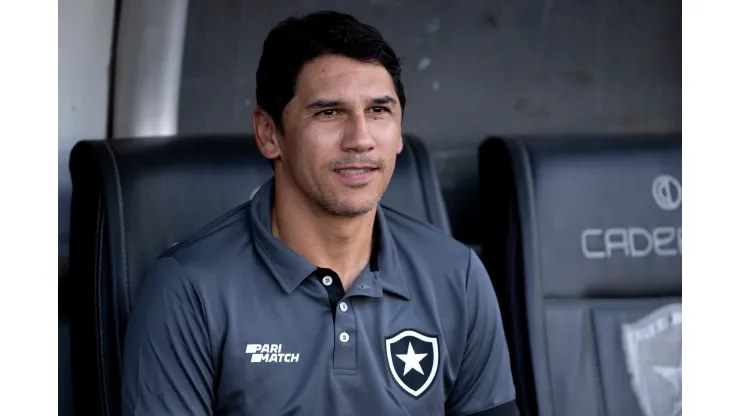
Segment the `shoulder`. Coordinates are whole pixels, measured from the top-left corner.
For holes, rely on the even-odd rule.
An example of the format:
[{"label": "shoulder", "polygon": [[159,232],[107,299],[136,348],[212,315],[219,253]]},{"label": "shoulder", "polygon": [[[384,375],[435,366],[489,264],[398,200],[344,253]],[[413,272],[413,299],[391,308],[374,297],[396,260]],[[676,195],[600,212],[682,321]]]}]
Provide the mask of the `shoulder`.
[{"label": "shoulder", "polygon": [[254,280],[243,278],[245,272],[254,262],[249,215],[249,204],[244,204],[220,216],[198,231],[163,253],[149,266],[136,291],[135,307],[132,316],[139,316],[138,320],[176,321],[184,309],[199,317],[201,325],[209,330],[210,336],[216,337],[223,332],[224,314],[234,302],[233,294],[240,284]]},{"label": "shoulder", "polygon": [[176,263],[184,274],[195,283],[202,276],[222,275],[224,271],[233,270],[235,263],[243,262],[252,244],[252,235],[249,218],[250,203],[245,203],[218,217],[189,237],[183,240],[163,253],[159,258],[157,262],[165,262]]}]

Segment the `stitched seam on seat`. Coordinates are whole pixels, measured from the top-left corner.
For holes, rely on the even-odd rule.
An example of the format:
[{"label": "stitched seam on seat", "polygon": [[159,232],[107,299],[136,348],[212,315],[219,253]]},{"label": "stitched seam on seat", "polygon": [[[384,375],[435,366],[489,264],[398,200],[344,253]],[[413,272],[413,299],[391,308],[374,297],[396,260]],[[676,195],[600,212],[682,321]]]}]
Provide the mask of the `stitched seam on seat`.
[{"label": "stitched seam on seat", "polygon": [[116,189],[116,193],[119,212],[119,219],[121,231],[122,258],[122,276],[125,287],[125,293],[127,312],[131,312],[130,289],[127,263],[128,261],[128,253],[126,241],[127,233],[125,226],[125,220],[123,203],[122,198],[122,190],[120,180],[119,171],[114,153],[107,140],[105,143],[105,147],[110,157],[114,173],[114,177]]},{"label": "stitched seam on seat", "polygon": [[[444,231],[446,233],[451,234],[448,214],[444,206],[440,208],[439,203],[444,204],[444,199],[440,200],[435,190],[441,188],[436,177],[437,173],[434,167],[434,163],[430,160],[430,156],[427,148],[426,155],[422,155],[425,151],[421,142],[414,143],[410,137],[406,142],[410,148],[414,150],[411,154],[413,160],[421,183],[421,190],[425,205],[425,210],[430,223]],[[433,176],[428,177],[424,174],[427,170]]]},{"label": "stitched seam on seat", "polygon": [[599,415],[606,415],[606,408],[604,387],[600,359],[599,349],[597,344],[595,320],[593,314],[593,308],[589,306],[588,313],[589,323],[591,331],[592,346],[594,350],[595,362],[594,364],[595,368],[595,372],[594,376],[597,388],[599,392],[598,401],[599,402],[598,411]]},{"label": "stitched seam on seat", "polygon": [[[539,255],[539,241],[536,206],[534,202],[534,181],[531,167],[529,149],[521,143],[516,143],[522,149],[524,160],[524,166],[527,183],[526,189],[528,194],[527,197],[529,203],[527,207],[531,213],[530,223],[533,240],[533,250],[538,251],[534,255],[536,268],[535,275],[539,286],[536,300],[539,304],[541,314],[539,318],[542,341],[545,353],[542,357],[545,362],[545,371],[547,375],[546,392],[549,399],[551,409],[555,409],[554,395],[552,387],[552,376],[548,354],[549,349],[544,309],[544,297],[541,292],[542,284],[540,269],[542,269],[541,258]],[[536,372],[533,365],[533,373]],[[525,292],[525,299],[527,295]],[[537,379],[535,374],[535,380]]]},{"label": "stitched seam on seat", "polygon": [[95,300],[94,304],[97,317],[97,337],[99,352],[97,361],[99,372],[100,394],[99,396],[101,408],[104,414],[107,414],[108,407],[107,390],[106,385],[103,334],[103,318],[101,296],[101,285],[99,281],[102,277],[103,258],[102,254],[104,249],[104,222],[102,204],[103,193],[98,196],[98,205],[96,226],[100,228],[99,240],[96,244],[96,252],[98,259],[93,281],[96,292]]},{"label": "stitched seam on seat", "polygon": [[428,185],[425,179],[423,169],[420,162],[416,159],[416,152],[415,145],[411,139],[407,140],[407,144],[410,149],[410,157],[414,166],[421,185],[421,191],[424,204],[424,208],[428,221],[432,224],[436,226],[434,216],[433,216],[431,204],[432,204],[430,196],[427,191]]},{"label": "stitched seam on seat", "polygon": [[[115,187],[117,207],[119,211],[119,222],[118,226],[121,231],[120,238],[122,260],[120,266],[122,271],[121,276],[124,286],[124,292],[126,312],[130,314],[131,308],[131,304],[130,287],[128,275],[128,265],[127,232],[125,226],[122,190],[117,162],[114,152],[108,141],[104,141],[104,146],[110,159],[113,172]],[[114,340],[117,346],[115,358],[119,365],[119,372],[121,363],[121,351],[117,344],[121,341],[120,327],[121,323],[119,317],[117,288],[116,282],[112,282],[111,287],[112,301],[114,302],[113,315],[115,323]],[[106,396],[106,414],[110,414],[107,403],[107,393]]]}]

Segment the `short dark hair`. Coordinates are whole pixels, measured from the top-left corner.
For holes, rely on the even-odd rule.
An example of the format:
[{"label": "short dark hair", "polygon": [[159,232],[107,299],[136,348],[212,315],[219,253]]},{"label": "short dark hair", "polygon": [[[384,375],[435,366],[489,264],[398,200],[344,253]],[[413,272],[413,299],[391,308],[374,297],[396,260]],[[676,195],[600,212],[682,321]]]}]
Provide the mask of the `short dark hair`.
[{"label": "short dark hair", "polygon": [[310,14],[300,18],[291,17],[277,24],[269,33],[263,44],[263,49],[256,75],[256,104],[266,111],[273,119],[279,132],[283,134],[282,112],[294,95],[298,74],[305,63],[321,56],[334,54],[341,55],[363,62],[380,64],[390,73],[402,110],[405,106],[405,98],[403,85],[401,79],[401,66],[399,58],[383,38],[378,30],[371,26],[360,22],[353,16],[333,11],[323,11]]}]

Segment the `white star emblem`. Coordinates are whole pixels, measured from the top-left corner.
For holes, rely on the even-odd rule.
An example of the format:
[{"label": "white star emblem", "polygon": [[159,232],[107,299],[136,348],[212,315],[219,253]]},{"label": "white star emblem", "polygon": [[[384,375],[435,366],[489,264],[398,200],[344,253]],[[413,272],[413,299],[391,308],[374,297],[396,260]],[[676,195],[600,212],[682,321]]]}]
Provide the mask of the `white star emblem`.
[{"label": "white star emblem", "polygon": [[427,356],[427,353],[420,354],[416,354],[410,342],[408,345],[408,349],[406,354],[396,354],[404,363],[404,370],[403,374],[404,376],[412,369],[424,375],[423,369],[421,367],[420,363],[423,358]]}]

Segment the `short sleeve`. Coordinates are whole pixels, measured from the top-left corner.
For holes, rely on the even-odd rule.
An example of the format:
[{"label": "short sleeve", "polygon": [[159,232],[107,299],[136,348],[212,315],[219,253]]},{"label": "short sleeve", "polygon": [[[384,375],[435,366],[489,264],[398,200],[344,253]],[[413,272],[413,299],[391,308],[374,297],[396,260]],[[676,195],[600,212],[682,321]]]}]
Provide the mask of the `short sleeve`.
[{"label": "short sleeve", "polygon": [[493,286],[486,270],[475,252],[471,250],[466,280],[466,316],[467,336],[463,359],[450,394],[446,402],[446,415],[451,416],[458,416],[478,414],[485,415],[518,415],[515,403],[515,392],[507,343],[505,337],[499,305]]},{"label": "short sleeve", "polygon": [[170,415],[212,415],[214,370],[211,359],[207,321],[200,295],[178,262],[172,258],[165,257],[158,260],[148,272],[139,289],[127,327],[123,350],[122,381],[122,415],[129,416]]}]

